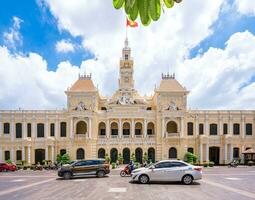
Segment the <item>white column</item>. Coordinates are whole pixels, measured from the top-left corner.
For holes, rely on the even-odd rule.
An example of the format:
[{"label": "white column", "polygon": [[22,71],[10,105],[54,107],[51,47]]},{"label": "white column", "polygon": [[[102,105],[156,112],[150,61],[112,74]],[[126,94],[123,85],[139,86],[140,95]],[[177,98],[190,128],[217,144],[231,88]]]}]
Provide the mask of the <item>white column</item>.
[{"label": "white column", "polygon": [[53,144],[51,147],[51,154],[52,152],[51,157],[51,161],[54,162],[55,160],[55,149]]},{"label": "white column", "polygon": [[49,123],[48,116],[46,116],[45,123],[45,138],[47,139],[49,136]]},{"label": "white column", "polygon": [[229,144],[225,143],[224,148],[224,161],[226,165],[228,163],[228,159],[227,155],[228,151],[227,147],[228,145]]},{"label": "white column", "polygon": [[231,143],[230,145],[230,152],[229,150],[230,154],[229,157],[230,159],[230,163],[233,159],[233,147]]},{"label": "white column", "polygon": [[122,121],[120,117],[119,121],[119,125],[118,128],[119,126],[118,134],[121,139],[122,135]]},{"label": "white column", "polygon": [[196,117],[195,124],[195,135],[194,133],[195,136],[199,135],[199,126],[198,117]]},{"label": "white column", "polygon": [[59,138],[59,132],[58,134],[59,127],[59,123],[58,119],[56,119],[55,124],[55,138]]},{"label": "white column", "polygon": [[10,160],[14,162],[14,148],[12,148],[11,151],[10,155],[11,153],[10,157]]},{"label": "white column", "polygon": [[206,144],[206,152],[205,150],[206,154],[206,162],[209,162],[209,146],[210,145]]},{"label": "white column", "polygon": [[245,118],[246,117],[242,116],[241,123],[241,137],[244,138],[245,136],[245,130],[246,132],[245,127]]},{"label": "white column", "polygon": [[184,121],[183,117],[181,117],[181,126],[180,137],[183,137],[184,135],[185,130]]},{"label": "white column", "polygon": [[132,138],[135,137],[135,126],[134,119],[132,119],[131,122],[131,134]]},{"label": "white column", "polygon": [[28,164],[31,164],[31,146],[30,145],[27,147],[28,151]]},{"label": "white column", "polygon": [[32,127],[31,138],[35,138],[37,135],[36,126],[36,122],[34,117],[33,115]]},{"label": "white column", "polygon": [[49,160],[48,153],[48,145],[46,145],[45,152],[45,160]]},{"label": "white column", "polygon": [[106,134],[107,138],[110,138],[110,121],[111,120],[107,119],[106,124]]},{"label": "white column", "polygon": [[3,151],[1,145],[0,148],[0,161],[3,161]]},{"label": "white column", "polygon": [[218,135],[223,135],[223,129],[222,116],[220,116],[219,119],[219,123],[218,132],[219,130]]},{"label": "white column", "polygon": [[22,137],[23,139],[27,138],[27,128],[25,120],[24,120],[22,124]]},{"label": "white column", "polygon": [[148,120],[144,119],[144,136],[146,139],[147,135],[147,121]]},{"label": "white column", "polygon": [[200,164],[204,163],[203,162],[203,144],[201,142],[200,147]]},{"label": "white column", "polygon": [[92,137],[92,123],[91,125],[92,122],[90,117],[89,120],[89,134],[88,135],[91,140]]},{"label": "white column", "polygon": [[25,147],[23,145],[22,150],[22,159],[24,162],[25,158]]},{"label": "white column", "polygon": [[13,142],[15,139],[15,133],[14,122],[12,119],[11,124],[10,130],[11,136],[11,141]]},{"label": "white column", "polygon": [[73,139],[74,138],[73,125],[73,119],[71,116],[70,121],[70,138]]},{"label": "white column", "polygon": [[163,116],[162,119],[162,129],[161,127],[162,131],[162,138],[166,137],[165,136],[165,120]]}]

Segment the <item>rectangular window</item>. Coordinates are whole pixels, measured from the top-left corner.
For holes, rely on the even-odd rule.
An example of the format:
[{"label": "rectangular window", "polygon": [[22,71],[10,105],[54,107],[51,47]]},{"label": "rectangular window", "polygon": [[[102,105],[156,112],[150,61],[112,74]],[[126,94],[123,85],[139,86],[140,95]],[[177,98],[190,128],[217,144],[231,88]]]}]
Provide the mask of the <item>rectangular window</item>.
[{"label": "rectangular window", "polygon": [[130,135],[130,130],[128,129],[123,129],[123,135]]},{"label": "rectangular window", "polygon": [[228,125],[229,124],[225,123],[223,125],[223,134],[226,134],[224,135],[228,134]]},{"label": "rectangular window", "polygon": [[10,151],[6,151],[4,152],[5,154],[5,160],[9,160],[10,158]]},{"label": "rectangular window", "polygon": [[147,135],[153,135],[153,130],[151,129],[147,129]]},{"label": "rectangular window", "polygon": [[233,134],[236,135],[240,135],[240,124],[236,123],[234,123],[233,126]]},{"label": "rectangular window", "polygon": [[203,135],[204,133],[204,124],[199,124],[199,135]]},{"label": "rectangular window", "polygon": [[246,126],[246,135],[252,135],[252,124],[251,123],[247,123]]},{"label": "rectangular window", "polygon": [[191,122],[190,121],[187,125],[187,129],[188,127],[187,132],[188,130],[187,134],[189,135],[193,135],[193,123]]},{"label": "rectangular window", "polygon": [[217,124],[210,124],[210,135],[217,135]]},{"label": "rectangular window", "polygon": [[22,138],[22,124],[20,123],[16,123],[16,138]]},{"label": "rectangular window", "polygon": [[141,135],[141,129],[135,129],[135,135]]},{"label": "rectangular window", "polygon": [[37,137],[39,138],[44,137],[44,124],[40,123],[38,123],[37,126]]},{"label": "rectangular window", "polygon": [[29,137],[30,139],[31,135],[31,123],[27,123],[27,137]]},{"label": "rectangular window", "polygon": [[55,136],[55,125],[56,124],[52,123],[50,125],[50,136],[53,137]]},{"label": "rectangular window", "polygon": [[62,137],[66,137],[66,122],[61,122],[60,125],[60,130],[61,128],[60,133],[61,138]]},{"label": "rectangular window", "polygon": [[17,150],[16,153],[16,160],[19,160],[17,161],[22,160],[22,151],[21,150]]},{"label": "rectangular window", "polygon": [[10,132],[10,123],[4,123],[4,134],[9,134]]},{"label": "rectangular window", "polygon": [[100,135],[106,135],[106,130],[104,129],[100,129]]},{"label": "rectangular window", "polygon": [[125,54],[125,60],[128,60],[128,56],[129,55]]},{"label": "rectangular window", "polygon": [[112,129],[111,131],[111,135],[118,135],[118,129]]}]

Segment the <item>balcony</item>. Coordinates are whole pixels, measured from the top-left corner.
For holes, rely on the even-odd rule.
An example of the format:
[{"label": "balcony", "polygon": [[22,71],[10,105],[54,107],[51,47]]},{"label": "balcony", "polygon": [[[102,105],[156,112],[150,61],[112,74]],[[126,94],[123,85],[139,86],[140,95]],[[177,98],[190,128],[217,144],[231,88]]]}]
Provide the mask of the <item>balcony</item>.
[{"label": "balcony", "polygon": [[106,135],[98,135],[98,138],[103,139],[107,138],[106,137]]},{"label": "balcony", "polygon": [[88,134],[75,134],[74,137],[74,139],[80,140],[87,139],[88,138]]},{"label": "balcony", "polygon": [[130,138],[132,136],[128,135],[122,135],[123,138]]},{"label": "balcony", "polygon": [[110,135],[111,139],[117,139],[118,137],[118,135],[111,135],[111,137]]},{"label": "balcony", "polygon": [[181,135],[178,133],[167,133],[167,138],[179,137]]}]

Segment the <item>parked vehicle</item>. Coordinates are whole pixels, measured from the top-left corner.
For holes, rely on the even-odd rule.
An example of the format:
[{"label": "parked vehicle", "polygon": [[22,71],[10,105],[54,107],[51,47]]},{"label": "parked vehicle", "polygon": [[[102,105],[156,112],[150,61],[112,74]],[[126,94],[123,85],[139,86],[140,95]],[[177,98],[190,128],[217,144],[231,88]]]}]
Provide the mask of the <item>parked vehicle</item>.
[{"label": "parked vehicle", "polygon": [[110,173],[110,165],[107,163],[106,163],[104,159],[100,159],[96,160],[84,160],[73,162],[75,163],[67,164],[63,165],[62,167],[58,169],[58,176],[62,177],[65,179],[69,179],[73,177],[80,177],[90,175],[95,175],[100,178],[105,176],[105,175]]},{"label": "parked vehicle", "polygon": [[177,160],[163,160],[151,165],[147,167],[137,169],[132,172],[132,180],[134,181],[138,181],[143,184],[145,184],[151,181],[180,181],[187,185],[192,184],[193,180],[198,180],[202,178],[202,168],[198,166],[194,166],[185,162]]},{"label": "parked vehicle", "polygon": [[16,165],[12,164],[4,163],[0,163],[0,172],[5,171],[16,171],[17,169]]}]

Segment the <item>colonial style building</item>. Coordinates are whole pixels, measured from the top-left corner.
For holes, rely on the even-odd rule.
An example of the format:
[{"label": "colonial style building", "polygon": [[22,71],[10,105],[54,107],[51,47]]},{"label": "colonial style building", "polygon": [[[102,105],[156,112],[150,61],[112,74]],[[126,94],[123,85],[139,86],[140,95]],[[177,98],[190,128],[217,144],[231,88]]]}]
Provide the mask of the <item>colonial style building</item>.
[{"label": "colonial style building", "polygon": [[187,151],[195,153],[201,163],[211,161],[217,164],[226,164],[234,158],[242,157],[242,152],[250,148],[255,149],[255,110],[187,110],[187,97],[189,92],[176,80],[174,75],[162,75],[162,79],[152,97],[143,97],[135,90],[133,75],[134,71],[131,50],[126,39],[120,60],[119,77],[119,89],[109,98],[102,97],[92,81],[90,75],[80,75],[77,81],[65,92],[67,96],[67,108],[63,110],[0,110],[0,160],[24,160],[29,164],[37,163],[45,159],[54,161],[57,154],[68,153],[72,159],[84,159],[103,157],[108,154],[114,162],[120,152],[123,156],[126,163],[130,160],[131,153],[135,154],[137,160],[141,162],[143,154],[147,152],[150,160],[156,160],[177,158],[182,159]]}]

